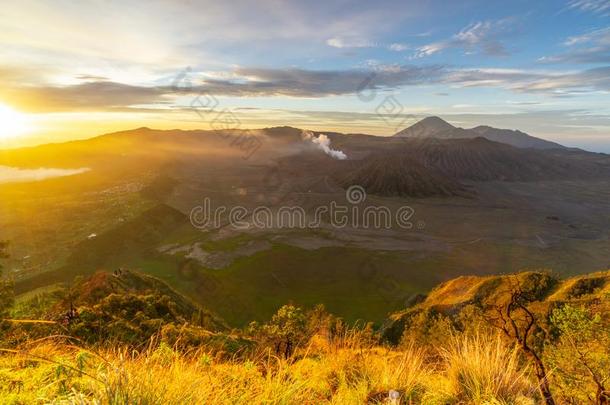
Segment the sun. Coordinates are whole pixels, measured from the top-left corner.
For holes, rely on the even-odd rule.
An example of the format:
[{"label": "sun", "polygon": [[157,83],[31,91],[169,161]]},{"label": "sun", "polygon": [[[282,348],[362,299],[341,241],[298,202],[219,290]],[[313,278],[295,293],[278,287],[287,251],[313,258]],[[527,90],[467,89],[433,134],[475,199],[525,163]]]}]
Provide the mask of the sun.
[{"label": "sun", "polygon": [[27,115],[15,110],[7,105],[0,103],[0,141],[18,137],[28,132],[31,126],[29,121]]}]

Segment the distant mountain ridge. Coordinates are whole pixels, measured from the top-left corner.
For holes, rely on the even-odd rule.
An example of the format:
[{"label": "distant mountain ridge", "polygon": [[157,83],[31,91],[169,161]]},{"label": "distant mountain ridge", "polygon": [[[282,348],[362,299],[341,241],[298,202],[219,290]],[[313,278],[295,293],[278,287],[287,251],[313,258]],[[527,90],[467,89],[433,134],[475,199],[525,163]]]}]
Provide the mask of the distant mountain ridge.
[{"label": "distant mountain ridge", "polygon": [[[469,197],[473,195],[464,182],[506,181],[511,182],[523,182],[570,179],[604,178],[610,176],[610,169],[594,161],[573,159],[562,156],[563,149],[556,154],[548,149],[520,149],[513,146],[479,137],[473,138],[441,139],[433,137],[416,137],[403,140],[403,145],[396,145],[394,150],[372,153],[363,158],[340,162],[328,160],[335,165],[326,168],[343,188],[356,185],[364,187],[367,193],[376,195],[420,197],[437,196],[456,196]],[[315,162],[318,168],[324,166],[324,162]]]},{"label": "distant mountain ridge", "polygon": [[553,142],[534,137],[518,130],[502,129],[495,128],[488,126],[479,126],[469,129],[460,128],[452,125],[438,117],[433,116],[425,118],[411,126],[396,133],[394,137],[411,138],[431,138],[450,139],[483,137],[489,140],[506,144],[520,148],[547,149],[567,149],[563,145]]}]

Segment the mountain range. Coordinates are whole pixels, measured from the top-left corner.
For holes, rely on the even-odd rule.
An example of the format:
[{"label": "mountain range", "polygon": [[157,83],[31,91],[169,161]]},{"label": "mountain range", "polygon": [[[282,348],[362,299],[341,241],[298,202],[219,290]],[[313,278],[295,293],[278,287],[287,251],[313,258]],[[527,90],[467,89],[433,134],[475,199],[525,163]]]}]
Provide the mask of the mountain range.
[{"label": "mountain range", "polygon": [[482,137],[492,141],[498,142],[521,148],[548,149],[563,149],[565,146],[549,141],[534,137],[518,130],[502,129],[495,128],[488,126],[479,126],[469,129],[460,128],[452,125],[440,118],[435,116],[431,116],[423,119],[413,125],[394,134],[395,137],[412,138],[432,138],[449,139],[472,138]]},{"label": "mountain range", "polygon": [[[407,298],[464,273],[484,276],[528,268],[552,268],[565,277],[607,268],[610,258],[607,241],[610,230],[610,156],[568,148],[519,147],[510,144],[511,136],[501,142],[454,127],[439,119],[429,118],[410,128],[417,136],[379,136],[306,131],[291,127],[227,131],[135,129],[67,143],[0,151],[0,165],[18,168],[90,169],[74,175],[38,181],[0,184],[0,240],[11,240],[11,257],[5,264],[19,295],[101,271],[128,267],[159,278],[181,293],[219,315],[231,326],[270,316],[279,306],[290,301],[303,305],[323,303],[333,312],[349,319],[381,320]],[[208,197],[213,207],[268,207],[274,212],[282,207],[301,206],[309,217],[319,207],[335,204],[356,207],[346,200],[346,190],[354,184],[363,187],[367,195],[361,206],[387,207],[392,213],[406,205],[413,209],[412,229],[390,228],[331,227],[326,218],[318,229],[269,227],[238,230],[223,222],[218,228],[199,230],[190,223],[190,212]],[[466,131],[467,137],[435,136]]]}]

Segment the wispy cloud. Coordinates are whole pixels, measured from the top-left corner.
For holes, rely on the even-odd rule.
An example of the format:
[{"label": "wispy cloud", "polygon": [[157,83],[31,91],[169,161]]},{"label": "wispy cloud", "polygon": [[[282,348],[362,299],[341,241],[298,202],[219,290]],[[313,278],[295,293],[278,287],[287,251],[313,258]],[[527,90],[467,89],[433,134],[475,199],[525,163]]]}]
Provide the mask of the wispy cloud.
[{"label": "wispy cloud", "polygon": [[567,96],[595,92],[610,92],[610,66],[573,72],[555,72],[533,71],[513,69],[465,69],[448,72],[445,81],[459,86],[503,88],[520,93],[540,93],[555,96]]},{"label": "wispy cloud", "polygon": [[569,37],[564,43],[564,46],[569,47],[568,51],[557,55],[543,57],[539,59],[540,62],[549,63],[562,63],[566,62],[573,63],[610,63],[610,27],[590,31],[581,35]]},{"label": "wispy cloud", "polygon": [[400,52],[400,51],[404,51],[411,48],[410,47],[410,46],[406,44],[400,43],[393,43],[388,46],[389,51],[390,50]]},{"label": "wispy cloud", "polygon": [[404,50],[411,49],[409,45],[402,43],[390,43],[388,44],[375,42],[358,38],[352,38],[334,37],[326,40],[326,44],[331,47],[342,49],[345,48],[381,48],[397,52],[406,51]]},{"label": "wispy cloud", "polygon": [[413,57],[420,58],[438,53],[444,50],[454,48],[461,49],[466,53],[480,53],[493,56],[507,55],[508,51],[500,40],[505,35],[513,30],[516,20],[512,17],[494,21],[480,21],[467,26],[450,38],[445,40],[434,42],[418,48]]},{"label": "wispy cloud", "polygon": [[578,9],[582,11],[590,12],[601,15],[606,16],[610,15],[610,0],[572,0],[568,2],[568,7],[574,9]]},{"label": "wispy cloud", "polygon": [[328,46],[341,49],[342,48],[364,48],[375,47],[376,45],[372,42],[360,39],[352,40],[339,37],[334,37],[325,41]]}]

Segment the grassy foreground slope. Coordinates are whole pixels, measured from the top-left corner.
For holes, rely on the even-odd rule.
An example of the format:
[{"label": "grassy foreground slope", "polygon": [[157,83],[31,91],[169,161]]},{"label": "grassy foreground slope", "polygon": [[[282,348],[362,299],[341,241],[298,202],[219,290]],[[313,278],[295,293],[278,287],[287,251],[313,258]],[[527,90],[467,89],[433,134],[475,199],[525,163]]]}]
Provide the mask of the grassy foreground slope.
[{"label": "grassy foreground slope", "polygon": [[[50,315],[45,322],[59,321],[51,326],[14,322],[2,326],[0,341],[0,404],[76,403],[81,404],[260,404],[544,404],[538,371],[521,342],[499,331],[489,310],[506,306],[517,291],[527,298],[519,302],[533,317],[533,324],[524,344],[534,351],[546,368],[546,381],[555,404],[607,404],[610,399],[610,318],[610,271],[560,280],[544,272],[527,272],[504,276],[460,277],[440,285],[418,303],[391,316],[384,328],[376,330],[370,325],[349,325],[320,307],[306,310],[287,304],[264,323],[252,322],[247,328],[228,330],[222,321],[155,278],[129,271],[97,274],[78,282],[62,295],[54,291],[42,291],[60,298],[52,300],[29,298],[29,302],[47,303]],[[515,325],[522,331],[527,322],[515,306]],[[27,302],[21,300],[18,313],[25,317]],[[67,319],[61,314],[72,307],[76,312]]]},{"label": "grassy foreground slope", "polygon": [[[221,360],[203,349],[186,354],[164,345],[136,354],[123,348],[93,352],[54,344],[37,345],[29,350],[0,357],[0,398],[7,404],[63,403],[76,404],[350,404],[376,404],[391,403],[391,398],[398,404],[417,403],[436,404],[459,403],[461,398],[472,399],[472,403],[511,403],[534,404],[536,387],[529,381],[526,368],[520,368],[516,361],[515,350],[505,346],[498,338],[470,339],[449,344],[438,367],[428,363],[423,349],[411,348],[392,350],[359,346],[356,339],[348,338],[342,342],[331,345],[311,346],[297,357],[288,359],[262,355],[250,360]],[[461,372],[469,373],[471,381],[462,381],[459,376]],[[473,383],[483,383],[480,387],[468,387]],[[477,359],[468,359],[471,354],[479,354]]]}]

